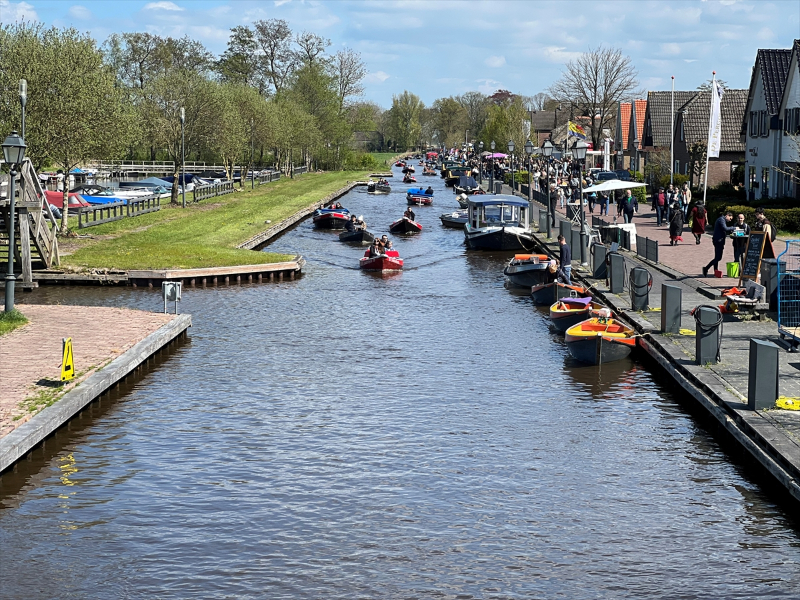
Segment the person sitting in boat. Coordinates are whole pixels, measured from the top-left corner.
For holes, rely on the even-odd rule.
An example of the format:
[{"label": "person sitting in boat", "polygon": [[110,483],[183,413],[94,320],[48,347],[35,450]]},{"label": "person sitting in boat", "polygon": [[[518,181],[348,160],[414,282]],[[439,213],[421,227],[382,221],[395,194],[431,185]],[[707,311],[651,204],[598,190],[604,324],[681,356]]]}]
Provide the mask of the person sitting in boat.
[{"label": "person sitting in boat", "polygon": [[425,195],[433,195],[433,190],[431,186],[427,186],[429,187],[424,191]]},{"label": "person sitting in boat", "polygon": [[409,208],[411,207],[407,208],[403,215],[406,219],[407,218],[412,221],[415,221],[415,214],[411,208]]},{"label": "person sitting in boat", "polygon": [[337,201],[338,202],[334,202],[331,206],[332,209],[342,209],[342,207],[341,203]]},{"label": "person sitting in boat", "polygon": [[356,227],[359,229],[366,229],[366,224],[364,218],[363,220],[363,216],[359,216],[356,220]]},{"label": "person sitting in boat", "polygon": [[356,216],[355,215],[351,215],[350,219],[346,222],[345,227],[346,231],[351,233],[356,231],[358,229],[357,224]]},{"label": "person sitting in boat", "polygon": [[378,238],[376,238],[370,248],[369,254],[369,258],[377,257],[384,254],[383,249]]},{"label": "person sitting in boat", "polygon": [[381,249],[385,251],[386,248],[389,243],[388,237],[389,236],[385,234],[380,238],[379,242]]},{"label": "person sitting in boat", "polygon": [[388,254],[388,250],[389,251],[393,250],[393,244],[391,240],[387,240],[387,241],[384,248],[384,252]]}]

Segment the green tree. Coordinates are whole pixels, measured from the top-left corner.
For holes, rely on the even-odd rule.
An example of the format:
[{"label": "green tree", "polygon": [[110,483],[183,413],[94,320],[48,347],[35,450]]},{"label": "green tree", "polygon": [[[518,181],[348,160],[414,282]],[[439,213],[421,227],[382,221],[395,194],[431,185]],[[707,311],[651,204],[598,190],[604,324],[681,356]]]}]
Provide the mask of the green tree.
[{"label": "green tree", "polygon": [[397,148],[404,150],[414,147],[419,141],[421,134],[420,118],[424,105],[418,96],[405,90],[402,94],[393,96],[392,107],[389,111],[389,131],[392,138],[395,142]]},{"label": "green tree", "polygon": [[[439,142],[449,147],[459,145],[464,141],[466,131],[469,127],[468,113],[464,106],[454,98],[450,97],[435,100],[432,107],[433,128]],[[479,132],[473,132],[476,136]]]},{"label": "green tree", "polygon": [[259,47],[253,30],[246,26],[237,26],[231,29],[231,34],[225,51],[216,62],[215,69],[222,81],[228,83],[241,84],[253,87],[262,95],[266,95],[268,88],[268,80],[262,68],[262,59],[259,53]]}]

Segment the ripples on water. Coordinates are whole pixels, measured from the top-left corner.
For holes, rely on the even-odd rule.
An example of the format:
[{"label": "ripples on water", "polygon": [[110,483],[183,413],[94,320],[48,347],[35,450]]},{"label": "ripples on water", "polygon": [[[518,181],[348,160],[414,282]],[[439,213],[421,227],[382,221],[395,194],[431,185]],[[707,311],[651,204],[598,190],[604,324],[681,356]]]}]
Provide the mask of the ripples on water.
[{"label": "ripples on water", "polygon": [[[437,215],[457,204],[436,178],[436,207],[416,209],[425,230],[421,236],[395,241],[408,270],[388,278],[356,271],[361,249],[338,244],[335,233],[315,231],[307,221],[277,241],[273,248],[300,252],[310,260],[304,277],[295,282],[185,291],[181,309],[194,315],[190,340],[141,379],[52,441],[17,473],[3,476],[0,500],[0,596],[11,598],[208,597],[253,598],[739,598],[800,596],[800,538],[792,523],[681,409],[640,363],[625,361],[594,369],[569,360],[562,338],[549,331],[546,313],[533,307],[528,297],[503,289],[503,257],[464,252],[461,232],[440,228]],[[30,301],[134,306],[159,311],[160,293],[127,289],[46,288],[24,298]],[[369,196],[358,189],[344,199],[379,234],[404,211],[403,186],[395,182],[392,196]]]}]

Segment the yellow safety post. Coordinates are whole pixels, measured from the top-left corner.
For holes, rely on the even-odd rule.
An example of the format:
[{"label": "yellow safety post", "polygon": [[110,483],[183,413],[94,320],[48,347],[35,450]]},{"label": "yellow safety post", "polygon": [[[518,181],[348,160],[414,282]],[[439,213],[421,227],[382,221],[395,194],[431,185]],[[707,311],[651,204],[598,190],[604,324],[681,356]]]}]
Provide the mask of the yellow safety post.
[{"label": "yellow safety post", "polygon": [[62,338],[62,355],[61,378],[62,382],[73,380],[75,374],[74,367],[73,347],[72,338]]}]

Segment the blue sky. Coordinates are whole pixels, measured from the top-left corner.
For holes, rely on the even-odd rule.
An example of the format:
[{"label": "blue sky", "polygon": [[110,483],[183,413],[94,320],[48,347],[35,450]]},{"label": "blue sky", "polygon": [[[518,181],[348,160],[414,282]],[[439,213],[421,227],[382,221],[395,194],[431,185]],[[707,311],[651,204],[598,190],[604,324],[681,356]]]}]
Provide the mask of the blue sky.
[{"label": "blue sky", "polygon": [[676,76],[676,89],[694,89],[715,71],[733,88],[747,87],[757,48],[790,48],[793,39],[800,36],[800,0],[619,0],[611,2],[573,0],[551,1],[412,1],[218,0],[26,0],[0,0],[0,20],[4,23],[23,17],[58,26],[71,26],[91,33],[100,43],[112,32],[145,31],[166,36],[188,35],[203,42],[215,55],[224,51],[230,28],[259,19],[283,18],[297,31],[308,30],[330,38],[333,51],[346,46],[359,51],[369,68],[365,98],[388,108],[393,94],[409,89],[429,104],[437,98],[476,89],[489,93],[501,87],[528,96],[544,90],[558,77],[566,61],[599,44],[619,47],[633,59],[643,90],[669,89],[671,74]]}]

